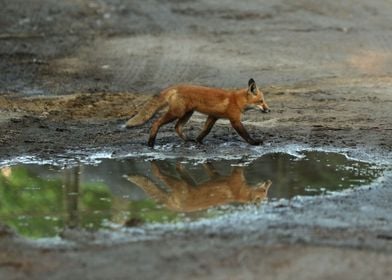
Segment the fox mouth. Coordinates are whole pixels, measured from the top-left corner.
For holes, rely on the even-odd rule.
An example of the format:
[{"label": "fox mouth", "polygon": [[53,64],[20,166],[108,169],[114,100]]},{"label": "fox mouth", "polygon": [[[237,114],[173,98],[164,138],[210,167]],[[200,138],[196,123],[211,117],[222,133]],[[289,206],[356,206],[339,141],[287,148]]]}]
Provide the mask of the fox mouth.
[{"label": "fox mouth", "polygon": [[268,108],[265,108],[260,105],[261,106],[257,106],[260,110],[262,113],[268,113],[272,111]]}]

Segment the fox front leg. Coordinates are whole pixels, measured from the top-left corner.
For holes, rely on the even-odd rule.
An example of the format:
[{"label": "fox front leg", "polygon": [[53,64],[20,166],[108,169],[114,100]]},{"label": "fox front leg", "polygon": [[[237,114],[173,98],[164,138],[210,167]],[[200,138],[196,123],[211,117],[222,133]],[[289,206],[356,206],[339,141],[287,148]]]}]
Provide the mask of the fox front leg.
[{"label": "fox front leg", "polygon": [[247,142],[252,145],[262,145],[263,143],[263,141],[259,140],[254,140],[248,133],[241,122],[237,120],[230,120],[231,124],[238,134]]},{"label": "fox front leg", "polygon": [[209,134],[212,128],[218,119],[218,118],[212,116],[208,116],[208,117],[204,125],[203,129],[197,137],[196,140],[198,143],[202,143],[203,139]]}]

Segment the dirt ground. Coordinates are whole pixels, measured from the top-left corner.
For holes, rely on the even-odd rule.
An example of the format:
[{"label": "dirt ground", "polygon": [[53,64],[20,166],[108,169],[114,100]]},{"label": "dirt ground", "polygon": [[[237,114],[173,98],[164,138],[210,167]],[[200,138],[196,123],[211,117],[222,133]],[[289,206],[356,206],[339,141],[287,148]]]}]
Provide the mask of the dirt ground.
[{"label": "dirt ground", "polygon": [[[392,2],[385,0],[368,1],[362,0],[331,1],[313,0],[289,1],[180,1],[68,0],[12,1],[0,0],[0,160],[4,162],[22,155],[34,156],[41,159],[74,157],[78,153],[106,150],[116,153],[127,153],[145,149],[150,123],[131,130],[121,128],[126,120],[138,112],[144,102],[167,86],[178,83],[189,83],[228,88],[246,87],[249,78],[255,78],[273,112],[264,115],[254,110],[246,111],[243,120],[250,133],[272,147],[296,144],[318,147],[349,148],[365,154],[380,155],[390,163],[392,158]],[[374,186],[339,197],[305,202],[299,206],[268,206],[277,219],[260,218],[252,227],[242,223],[230,224],[230,230],[219,227],[213,230],[202,228],[179,233],[172,230],[153,240],[101,245],[79,242],[73,247],[40,247],[24,241],[4,227],[0,227],[0,279],[7,279],[184,279],[316,279],[387,279],[391,277],[392,247],[391,190],[392,178],[388,176]],[[225,121],[219,121],[205,141],[208,147],[215,147],[226,142],[243,142]],[[158,135],[157,144],[172,143],[182,145],[181,141],[173,132],[173,125],[167,125]],[[184,129],[194,138],[202,126],[203,116],[196,114]]]}]

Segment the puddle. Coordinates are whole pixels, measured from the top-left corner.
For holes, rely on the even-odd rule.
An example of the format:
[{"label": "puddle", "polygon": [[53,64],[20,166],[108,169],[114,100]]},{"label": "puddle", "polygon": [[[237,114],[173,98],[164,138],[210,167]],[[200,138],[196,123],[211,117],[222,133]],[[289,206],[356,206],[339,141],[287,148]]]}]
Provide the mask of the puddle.
[{"label": "puddle", "polygon": [[348,159],[343,154],[333,153],[304,151],[297,156],[281,153],[266,154],[249,163],[238,160],[222,160],[203,163],[191,162],[179,159],[172,159],[148,161],[142,158],[120,159],[104,159],[97,165],[83,165],[70,168],[63,168],[47,165],[24,164],[0,168],[0,222],[9,225],[22,235],[32,238],[52,237],[60,234],[64,228],[81,228],[92,230],[115,227],[121,225],[132,227],[148,223],[169,223],[213,217],[237,210],[244,204],[266,203],[267,200],[289,199],[295,196],[311,196],[331,193],[368,184],[382,175],[383,168],[372,164]]}]

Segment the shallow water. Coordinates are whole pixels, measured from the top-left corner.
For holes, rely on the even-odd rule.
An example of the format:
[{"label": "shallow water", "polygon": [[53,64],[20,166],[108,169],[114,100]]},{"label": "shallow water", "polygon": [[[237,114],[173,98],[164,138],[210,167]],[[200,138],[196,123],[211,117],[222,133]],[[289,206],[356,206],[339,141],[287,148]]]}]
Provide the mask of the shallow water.
[{"label": "shallow water", "polygon": [[63,168],[47,165],[36,165],[28,164],[2,168],[0,175],[0,222],[9,225],[23,235],[33,238],[56,236],[66,227],[93,230],[121,225],[133,227],[146,223],[162,223],[193,220],[217,216],[230,211],[235,211],[245,204],[266,203],[270,200],[289,199],[295,196],[309,196],[327,194],[368,184],[382,174],[383,168],[369,163],[352,160],[338,153],[316,152],[305,151],[296,157],[285,153],[266,154],[249,163],[238,160],[220,160],[202,164],[179,159],[172,159],[148,161],[142,158],[122,159],[104,159],[97,165],[82,165],[70,168]]}]

